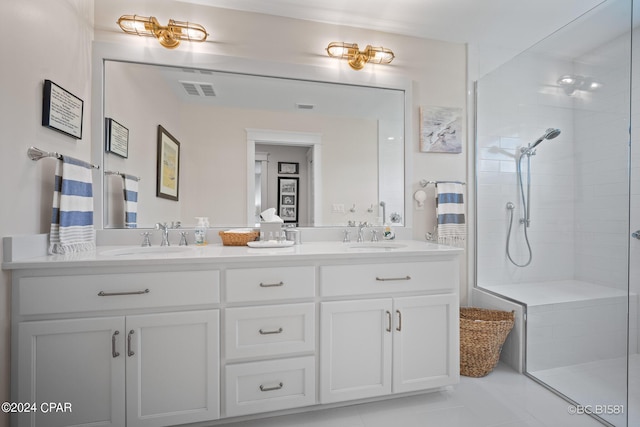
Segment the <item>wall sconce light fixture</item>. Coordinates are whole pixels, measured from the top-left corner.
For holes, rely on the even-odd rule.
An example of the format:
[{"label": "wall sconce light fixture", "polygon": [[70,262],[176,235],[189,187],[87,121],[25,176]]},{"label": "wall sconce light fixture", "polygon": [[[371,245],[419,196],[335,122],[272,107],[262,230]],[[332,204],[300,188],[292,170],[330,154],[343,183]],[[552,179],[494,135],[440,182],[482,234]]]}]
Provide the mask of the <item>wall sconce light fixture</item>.
[{"label": "wall sconce light fixture", "polygon": [[156,37],[163,47],[171,49],[176,48],[182,40],[194,41],[201,42],[205,41],[208,35],[206,30],[202,25],[170,19],[167,26],[161,26],[155,17],[145,17],[137,15],[123,15],[118,19],[117,23],[124,32],[141,36],[147,36]]},{"label": "wall sconce light fixture", "polygon": [[559,86],[563,88],[568,95],[572,95],[576,90],[587,91],[594,91],[599,89],[604,85],[598,81],[591,77],[587,77],[578,75],[564,75],[559,78],[557,82]]},{"label": "wall sconce light fixture", "polygon": [[360,51],[358,45],[354,43],[331,42],[326,49],[329,56],[347,60],[350,66],[355,70],[361,70],[367,62],[382,64],[389,64],[395,57],[392,50],[382,47],[374,47],[367,45],[364,51]]}]

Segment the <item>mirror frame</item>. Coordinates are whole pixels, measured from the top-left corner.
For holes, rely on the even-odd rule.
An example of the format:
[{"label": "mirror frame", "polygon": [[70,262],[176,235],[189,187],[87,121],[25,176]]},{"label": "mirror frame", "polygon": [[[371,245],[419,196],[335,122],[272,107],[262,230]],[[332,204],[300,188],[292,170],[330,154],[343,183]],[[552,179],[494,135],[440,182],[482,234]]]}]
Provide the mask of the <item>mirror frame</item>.
[{"label": "mirror frame", "polygon": [[[343,73],[341,69],[253,60],[248,59],[187,50],[171,51],[164,49],[94,41],[92,53],[91,152],[92,163],[102,166],[94,172],[94,183],[99,189],[100,197],[94,197],[94,223],[99,230],[112,230],[103,226],[106,215],[104,200],[105,186],[104,171],[104,112],[105,108],[104,89],[104,62],[108,60],[115,61],[202,69],[256,75],[255,69],[261,70],[261,76],[380,88],[394,89],[404,91],[405,114],[404,123],[404,229],[411,229],[413,220],[411,190],[413,138],[412,126],[413,122],[412,82],[399,76],[386,74],[382,68],[368,72],[364,71]],[[327,225],[321,228],[330,229],[340,227]],[[331,65],[342,65],[332,60]]]}]

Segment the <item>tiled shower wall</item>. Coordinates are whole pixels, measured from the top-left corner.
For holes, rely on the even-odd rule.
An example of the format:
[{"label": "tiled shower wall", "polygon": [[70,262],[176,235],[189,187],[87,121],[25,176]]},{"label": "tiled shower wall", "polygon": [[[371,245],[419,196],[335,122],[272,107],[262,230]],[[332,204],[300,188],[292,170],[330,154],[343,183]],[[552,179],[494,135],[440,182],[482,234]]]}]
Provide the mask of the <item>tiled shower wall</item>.
[{"label": "tiled shower wall", "polygon": [[[572,63],[556,60],[534,52],[526,52],[480,80],[478,87],[477,213],[478,223],[478,285],[487,287],[503,284],[557,280],[572,278],[574,273],[574,203],[573,112],[571,99],[559,88],[554,86],[558,76],[572,72]],[[526,243],[519,220],[522,216],[522,202],[516,171],[519,148],[533,142],[549,127],[561,128],[562,134],[555,139],[541,143],[535,156],[531,157],[531,177],[532,181],[530,207],[531,225],[527,233],[533,252],[532,263],[526,268],[515,267],[506,259],[506,245],[510,216],[506,206],[509,201],[516,205],[510,244],[511,257],[518,263],[525,263],[527,259]],[[526,175],[527,162],[523,160],[522,165]]]},{"label": "tiled shower wall", "polygon": [[[556,51],[565,41],[562,37],[574,30],[568,29],[542,42],[480,80],[478,86],[478,162],[477,166],[478,234],[478,285],[486,287],[502,284],[574,279],[625,289],[627,284],[628,148],[630,45],[629,35],[619,37],[579,56],[559,55]],[[520,264],[527,260],[526,244],[520,219],[522,203],[516,172],[516,158],[519,148],[536,140],[549,127],[561,128],[562,134],[553,140],[542,141],[531,161],[531,223],[528,234],[533,253],[532,263],[524,269],[513,266],[505,256],[509,215],[506,205],[510,200],[517,206],[510,242],[512,258]],[[566,73],[594,77],[605,84],[598,92],[577,91],[570,95],[556,83],[558,78]],[[526,160],[521,163],[526,175]]]}]

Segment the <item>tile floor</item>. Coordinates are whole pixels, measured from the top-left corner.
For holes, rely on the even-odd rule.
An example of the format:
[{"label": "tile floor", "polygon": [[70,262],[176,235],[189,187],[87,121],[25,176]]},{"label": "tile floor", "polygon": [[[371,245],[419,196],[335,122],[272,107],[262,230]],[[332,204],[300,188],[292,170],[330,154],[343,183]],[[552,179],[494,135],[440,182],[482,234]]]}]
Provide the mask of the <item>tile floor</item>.
[{"label": "tile floor", "polygon": [[494,371],[484,378],[474,378],[462,377],[460,384],[444,390],[420,395],[340,408],[322,410],[270,418],[224,424],[230,427],[597,427],[603,425],[586,415],[570,415],[568,403],[532,380],[514,371],[505,365],[499,364]]},{"label": "tile floor", "polygon": [[[611,359],[533,372],[536,377],[552,387],[562,390],[564,394],[576,401],[585,404],[617,404],[624,403],[626,399],[626,390],[628,386],[629,407],[625,411],[629,426],[640,426],[640,374],[640,354],[634,354],[629,357],[627,374],[627,358]],[[617,425],[624,424],[624,417],[610,415],[602,417]]]}]

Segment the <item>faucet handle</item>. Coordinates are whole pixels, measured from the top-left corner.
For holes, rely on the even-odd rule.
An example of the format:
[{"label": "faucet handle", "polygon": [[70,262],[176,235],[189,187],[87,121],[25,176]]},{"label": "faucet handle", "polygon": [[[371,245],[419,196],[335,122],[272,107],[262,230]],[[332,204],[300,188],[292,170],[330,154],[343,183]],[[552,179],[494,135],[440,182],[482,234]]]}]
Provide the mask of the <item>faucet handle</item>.
[{"label": "faucet handle", "polygon": [[143,247],[148,247],[152,246],[151,244],[150,237],[151,233],[149,232],[141,232],[143,233],[139,233],[143,236],[143,241],[141,245]]},{"label": "faucet handle", "polygon": [[350,241],[350,231],[347,229],[344,230],[343,243],[349,243]]},{"label": "faucet handle", "polygon": [[186,236],[187,236],[188,232],[186,231],[182,231],[180,232],[181,238],[179,244],[179,246],[187,246],[188,244]]},{"label": "faucet handle", "polygon": [[378,239],[377,231],[376,229],[372,229],[371,232],[371,242],[376,242],[380,241]]}]

